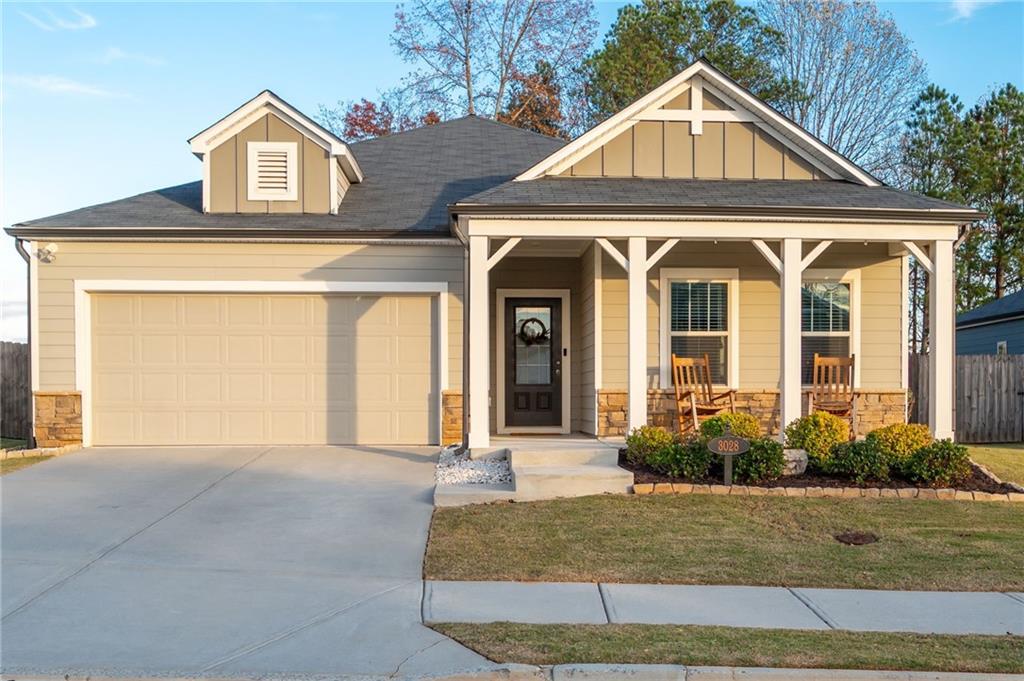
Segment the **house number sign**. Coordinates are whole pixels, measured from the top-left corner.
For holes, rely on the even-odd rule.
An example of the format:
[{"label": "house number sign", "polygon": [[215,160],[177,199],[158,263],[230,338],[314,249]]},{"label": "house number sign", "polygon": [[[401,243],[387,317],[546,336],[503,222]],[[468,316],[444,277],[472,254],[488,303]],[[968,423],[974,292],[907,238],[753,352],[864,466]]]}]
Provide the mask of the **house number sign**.
[{"label": "house number sign", "polygon": [[707,446],[710,452],[723,457],[724,469],[723,483],[727,486],[732,484],[732,465],[734,457],[748,452],[750,448],[749,440],[732,434],[728,425],[724,434],[709,441]]}]

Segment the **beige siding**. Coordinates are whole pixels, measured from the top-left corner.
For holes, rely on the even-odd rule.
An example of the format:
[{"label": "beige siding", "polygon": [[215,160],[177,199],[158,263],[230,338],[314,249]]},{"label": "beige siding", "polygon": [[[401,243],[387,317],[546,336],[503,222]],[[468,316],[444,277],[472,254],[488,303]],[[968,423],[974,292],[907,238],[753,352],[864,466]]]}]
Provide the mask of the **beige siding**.
[{"label": "beige siding", "polygon": [[[268,113],[210,151],[210,207],[212,212],[267,213],[328,213],[330,209],[330,190],[329,155],[324,149],[273,114]],[[293,142],[297,144],[298,199],[294,201],[249,201],[247,179],[247,143],[256,141]]]},{"label": "beige siding", "polygon": [[639,177],[664,177],[663,155],[664,146],[663,123],[654,121],[638,123],[634,129],[633,162],[634,174]]},{"label": "beige siding", "polygon": [[694,137],[690,133],[690,122],[665,122],[665,147],[664,158],[665,176],[669,178],[693,178],[693,158],[694,148],[693,141]]},{"label": "beige siding", "polygon": [[740,123],[725,125],[725,153],[724,170],[726,179],[750,179],[754,177],[754,145],[753,134],[754,128],[753,124]]},{"label": "beige siding", "polygon": [[603,155],[603,174],[607,176],[622,177],[631,176],[633,172],[633,127],[626,131],[610,141],[604,146]]},{"label": "beige siding", "polygon": [[[780,318],[778,275],[749,243],[682,242],[666,255],[651,272],[648,288],[648,366],[649,386],[659,382],[660,342],[659,286],[661,267],[738,268],[740,281],[739,336],[741,389],[773,389],[778,387]],[[860,342],[861,388],[899,389],[902,381],[901,288],[900,257],[889,257],[886,244],[835,244],[814,262],[812,269],[858,269],[860,273]],[[602,273],[602,388],[624,390],[627,386],[627,288],[625,272],[605,254]],[[807,244],[806,251],[815,244]]]},{"label": "beige siding", "polygon": [[61,242],[60,259],[39,266],[40,366],[40,390],[75,390],[74,280],[212,280],[449,282],[448,306],[449,388],[460,389],[462,380],[463,278],[464,250],[458,247],[336,245],[318,244],[255,244],[83,243]]},{"label": "beige siding", "polygon": [[756,128],[754,146],[755,170],[755,176],[760,179],[783,179],[783,162],[784,148],[781,143],[761,130]]},{"label": "beige siding", "polygon": [[695,177],[702,179],[720,179],[724,177],[724,123],[706,122],[703,126],[703,134],[694,137],[694,169]]}]

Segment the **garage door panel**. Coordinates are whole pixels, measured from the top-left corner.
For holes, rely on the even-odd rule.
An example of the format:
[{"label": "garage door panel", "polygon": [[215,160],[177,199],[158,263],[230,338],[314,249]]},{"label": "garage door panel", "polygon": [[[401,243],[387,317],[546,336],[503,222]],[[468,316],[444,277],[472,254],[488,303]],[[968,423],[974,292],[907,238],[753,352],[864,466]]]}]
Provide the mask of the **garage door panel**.
[{"label": "garage door panel", "polygon": [[422,444],[438,441],[434,323],[435,308],[429,296],[198,294],[98,294],[93,296],[93,434],[97,444],[319,444],[323,443]]}]

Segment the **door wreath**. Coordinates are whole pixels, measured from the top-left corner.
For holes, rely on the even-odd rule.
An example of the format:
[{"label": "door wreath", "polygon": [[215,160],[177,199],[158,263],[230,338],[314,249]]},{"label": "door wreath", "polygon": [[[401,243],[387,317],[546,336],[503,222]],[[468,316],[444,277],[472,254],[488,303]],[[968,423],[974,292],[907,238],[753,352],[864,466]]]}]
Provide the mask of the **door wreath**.
[{"label": "door wreath", "polygon": [[523,319],[520,323],[518,331],[516,335],[526,346],[530,346],[550,342],[550,331],[541,320],[535,317]]}]

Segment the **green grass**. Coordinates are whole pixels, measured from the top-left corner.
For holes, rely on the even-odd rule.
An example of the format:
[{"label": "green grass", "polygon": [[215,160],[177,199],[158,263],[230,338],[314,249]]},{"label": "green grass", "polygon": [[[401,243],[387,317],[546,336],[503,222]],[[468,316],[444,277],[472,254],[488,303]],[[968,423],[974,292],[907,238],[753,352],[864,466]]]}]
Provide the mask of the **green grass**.
[{"label": "green grass", "polygon": [[32,456],[30,457],[17,457],[4,459],[0,459],[0,475],[5,475],[41,462],[53,458],[52,456]]},{"label": "green grass", "polygon": [[983,465],[1005,481],[1009,481],[1024,485],[1024,444],[1020,443],[1007,444],[977,445],[969,447],[970,457],[976,462]]},{"label": "green grass", "polygon": [[[476,580],[568,581],[761,585],[854,588],[995,591],[1024,589],[1024,508],[1023,504],[884,499],[849,499],[683,495],[645,496],[608,495],[538,502],[484,505],[435,510],[425,561],[427,579]],[[865,530],[881,536],[878,544],[846,547],[832,537],[843,530]]]},{"label": "green grass", "polygon": [[1024,671],[1024,638],[1008,636],[963,636],[835,631],[776,630],[696,626],[644,625],[535,625],[503,623],[485,624],[445,624],[432,625],[435,629],[496,662],[544,665],[571,663],[668,664],[851,669],[925,670],[930,671],[1007,673]]},{"label": "green grass", "polygon": [[0,437],[0,450],[7,449],[23,449],[27,444],[25,440],[5,437]]}]

